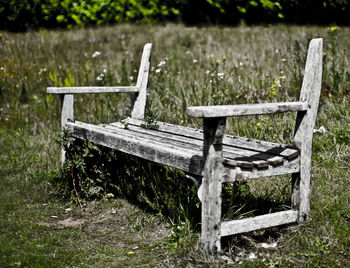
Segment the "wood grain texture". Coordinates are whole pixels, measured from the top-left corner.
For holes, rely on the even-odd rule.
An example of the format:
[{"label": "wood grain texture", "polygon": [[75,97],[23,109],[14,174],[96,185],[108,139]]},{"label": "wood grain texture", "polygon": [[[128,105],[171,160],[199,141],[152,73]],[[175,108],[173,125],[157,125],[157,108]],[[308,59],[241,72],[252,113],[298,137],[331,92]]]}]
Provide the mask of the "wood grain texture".
[{"label": "wood grain texture", "polygon": [[[224,135],[223,145],[224,147],[228,146],[233,148],[237,148],[244,149],[258,153],[266,153],[277,156],[280,156],[288,160],[295,159],[299,154],[298,148],[297,149],[285,144],[280,144],[266,141],[256,140],[248,138],[229,135]],[[161,122],[156,122],[159,126],[158,131],[171,134],[171,135],[176,134],[181,137],[195,138],[202,141],[203,139],[203,129],[198,129]],[[136,120],[132,118],[128,118],[122,121],[131,125],[140,126],[145,123],[141,120]]]},{"label": "wood grain texture", "polygon": [[294,210],[288,210],[286,211],[278,212],[255,217],[230,221],[222,222],[221,225],[221,237],[225,236],[242,233],[248,232],[259,229],[271,227],[296,222],[298,217],[298,211]]},{"label": "wood grain texture", "polygon": [[217,118],[211,119],[203,119],[204,140],[203,153],[205,163],[201,188],[202,205],[201,228],[201,244],[204,251],[208,253],[214,253],[221,250],[220,238],[221,210],[222,199],[221,196],[223,174],[224,176],[224,170],[222,162],[222,145],[226,122],[226,118]]},{"label": "wood grain texture", "polygon": [[[74,95],[70,94],[65,94],[61,96],[61,105],[62,103],[61,112],[61,126],[62,130],[67,127],[67,123],[70,121],[74,121]],[[65,155],[66,153],[64,149],[62,147],[61,154],[61,159],[62,165],[65,161]]]},{"label": "wood grain texture", "polygon": [[307,220],[310,209],[311,181],[311,167],[312,145],[313,131],[316,120],[322,81],[322,60],[323,54],[322,52],[323,40],[320,38],[311,40],[309,47],[300,97],[300,101],[305,101],[309,103],[310,107],[307,111],[298,112],[297,116],[294,139],[294,143],[300,149],[300,173],[293,175],[294,187],[292,197],[293,207],[299,206],[299,221],[302,222]]},{"label": "wood grain texture", "polygon": [[133,109],[131,115],[132,118],[141,119],[143,119],[145,110],[147,94],[147,88],[148,80],[150,65],[150,57],[151,53],[152,45],[153,44],[149,43],[144,46],[144,47],[140,65],[137,82],[137,87],[139,90],[138,96],[134,104]]},{"label": "wood grain texture", "polygon": [[109,130],[102,126],[98,126],[76,121],[66,123],[73,130],[73,136],[82,139],[88,140],[94,143],[126,153],[149,160],[153,162],[169,166],[193,174],[202,175],[203,168],[201,152],[196,152],[196,151],[183,148],[179,148],[170,144],[159,142],[136,136],[129,132],[125,131],[123,132],[119,130],[117,131]]},{"label": "wood grain texture", "polygon": [[229,105],[207,106],[195,106],[187,108],[187,115],[191,117],[200,118],[230,117],[237,116],[259,115],[268,114],[272,114],[286,112],[304,111],[308,109],[308,104],[305,100],[304,102],[300,101],[301,102],[288,102],[272,103],[250,104]]},{"label": "wood grain texture", "polygon": [[92,86],[88,87],[48,87],[47,89],[47,93],[54,94],[82,94],[82,93],[86,94],[107,93],[125,93],[138,92],[139,88],[135,86],[119,86],[101,87],[97,87]]}]

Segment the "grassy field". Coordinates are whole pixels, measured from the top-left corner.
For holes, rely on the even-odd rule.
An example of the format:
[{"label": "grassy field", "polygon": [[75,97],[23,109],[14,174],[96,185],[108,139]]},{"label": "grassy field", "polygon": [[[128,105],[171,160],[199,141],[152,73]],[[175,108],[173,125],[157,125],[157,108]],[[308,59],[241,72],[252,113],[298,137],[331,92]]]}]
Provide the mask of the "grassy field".
[{"label": "grassy field", "polygon": [[[239,264],[246,267],[277,266],[350,267],[350,38],[350,28],[301,27],[277,25],[269,27],[186,27],[182,25],[137,26],[124,25],[63,31],[46,31],[19,33],[0,32],[0,267],[7,267],[97,267],[113,266],[160,267],[203,267]],[[187,106],[196,105],[298,100],[308,42],[313,37],[324,37],[324,70],[321,101],[316,127],[327,130],[314,135],[311,221],[299,226],[294,225],[235,236],[224,241],[224,252],[215,258],[204,256],[198,248],[198,200],[195,195],[195,189],[189,180],[185,182],[182,174],[160,167],[151,167],[136,159],[124,159],[110,151],[105,152],[90,145],[81,147],[82,153],[88,147],[106,161],[123,169],[118,179],[123,188],[112,177],[108,170],[94,166],[91,178],[81,178],[80,206],[74,193],[64,180],[64,173],[60,168],[59,126],[60,118],[60,97],[46,94],[46,86],[101,85],[127,85],[135,83],[143,44],[153,42],[148,109],[158,120],[185,125],[200,127],[202,121],[188,118],[185,112]],[[81,121],[105,123],[128,117],[134,96],[125,94],[82,95],[76,98],[76,119]],[[254,205],[261,206],[272,200],[282,206],[287,206],[291,190],[285,187],[291,178],[283,178],[281,183],[265,181],[233,186],[228,198],[239,203],[231,214],[235,217],[251,213]],[[228,122],[228,132],[244,136],[289,143],[293,134],[295,114],[242,118]],[[276,246],[269,248],[262,247],[263,243]],[[126,185],[130,180],[135,184],[130,188]],[[252,202],[242,201],[242,196]]]}]

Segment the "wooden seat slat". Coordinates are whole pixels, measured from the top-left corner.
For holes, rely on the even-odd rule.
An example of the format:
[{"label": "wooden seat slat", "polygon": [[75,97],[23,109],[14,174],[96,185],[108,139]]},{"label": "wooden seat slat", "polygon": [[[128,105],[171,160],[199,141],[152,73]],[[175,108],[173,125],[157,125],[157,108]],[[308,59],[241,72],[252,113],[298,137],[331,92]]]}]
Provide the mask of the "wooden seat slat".
[{"label": "wooden seat slat", "polygon": [[[264,153],[268,153],[276,156],[280,156],[286,159],[290,160],[296,158],[299,154],[298,150],[288,145],[264,141],[241,137],[229,135],[225,135],[223,142],[224,146],[226,145],[240,148],[252,150],[258,152]],[[181,135],[181,136],[195,138],[203,140],[203,130],[182,126],[180,126],[162,122],[157,122],[159,127],[157,131]],[[131,125],[140,126],[145,123],[141,120],[130,118],[128,118],[123,121]]]},{"label": "wooden seat slat", "polygon": [[[228,145],[224,145],[223,150],[223,154],[224,158],[228,158],[236,161],[235,164],[242,167],[247,168],[253,168],[253,166],[260,168],[265,168],[270,164],[274,166],[278,165],[283,164],[285,158],[271,154],[261,153],[252,150],[235,147]],[[167,132],[163,132],[156,130],[150,130],[143,128],[139,126],[132,125],[128,125],[127,128],[138,133],[142,133],[153,136],[152,138],[157,139],[160,137],[164,138],[169,139],[169,142],[174,142],[178,146],[188,148],[198,147],[198,150],[203,150],[203,138],[200,138],[200,136],[194,137],[190,137],[172,133]],[[125,128],[125,125],[118,123],[114,123],[109,125],[116,128]],[[172,128],[176,130],[176,127]],[[232,161],[227,163],[233,163]]]},{"label": "wooden seat slat", "polygon": [[168,144],[160,143],[131,135],[131,132],[116,132],[104,127],[80,122],[68,122],[67,125],[72,131],[74,137],[85,139],[97,144],[121,151],[122,152],[130,154],[161,164],[182,170],[189,173],[201,175],[202,171],[202,155],[198,154],[195,150],[190,150],[186,148],[177,148]]},{"label": "wooden seat slat", "polygon": [[[161,141],[159,142],[164,142],[164,145],[170,144],[178,147],[179,148],[184,148],[191,149],[197,151],[201,156],[203,149],[203,140],[198,140],[195,138],[192,139],[190,138],[177,135],[172,135],[168,133],[161,133],[158,131],[145,129],[140,127],[130,126],[126,129],[125,129],[123,124],[118,124],[116,123],[111,126],[105,126],[108,128],[115,131],[122,129],[125,131],[130,132],[130,135],[133,135],[143,137],[147,139]],[[233,150],[229,147],[226,148],[229,150],[224,150],[223,157],[231,160],[236,159],[236,162],[231,161],[227,163],[233,163],[237,166],[248,168],[252,168],[255,166],[255,162],[263,160],[257,158],[253,156],[247,158],[247,154],[252,155],[255,153],[253,152],[244,152],[244,150]],[[270,163],[267,160],[264,167]],[[256,165],[256,167],[261,167],[261,163],[260,165]]]}]

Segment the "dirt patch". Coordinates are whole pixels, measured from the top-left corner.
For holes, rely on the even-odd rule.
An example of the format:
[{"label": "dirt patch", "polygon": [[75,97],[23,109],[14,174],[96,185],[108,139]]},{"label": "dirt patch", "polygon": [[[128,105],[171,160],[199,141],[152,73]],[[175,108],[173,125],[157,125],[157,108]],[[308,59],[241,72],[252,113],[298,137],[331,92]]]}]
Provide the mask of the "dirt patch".
[{"label": "dirt patch", "polygon": [[84,223],[86,221],[83,219],[74,219],[71,217],[69,217],[69,218],[55,222],[38,222],[37,224],[41,226],[51,227],[52,226],[72,227],[78,226]]}]

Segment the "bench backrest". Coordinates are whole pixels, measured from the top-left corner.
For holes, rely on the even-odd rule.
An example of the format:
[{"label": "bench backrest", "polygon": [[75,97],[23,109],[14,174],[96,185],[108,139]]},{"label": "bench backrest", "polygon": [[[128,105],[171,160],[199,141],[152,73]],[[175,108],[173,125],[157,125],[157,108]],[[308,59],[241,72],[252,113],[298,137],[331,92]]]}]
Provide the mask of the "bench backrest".
[{"label": "bench backrest", "polygon": [[303,81],[301,90],[300,95],[300,101],[307,102],[309,106],[309,110],[298,112],[297,117],[295,129],[294,141],[295,145],[301,148],[305,142],[311,147],[311,143],[313,134],[313,129],[315,125],[321,89],[322,77],[322,60],[323,54],[322,49],[323,45],[323,41],[322,37],[317,39],[312,39],[309,45]]},{"label": "bench backrest", "polygon": [[133,109],[131,115],[132,118],[139,119],[143,119],[145,110],[147,94],[147,87],[149,74],[150,64],[150,57],[151,53],[152,45],[153,44],[149,43],[144,46],[144,47],[140,65],[137,81],[136,87],[137,87],[139,91],[138,96],[134,104]]}]

